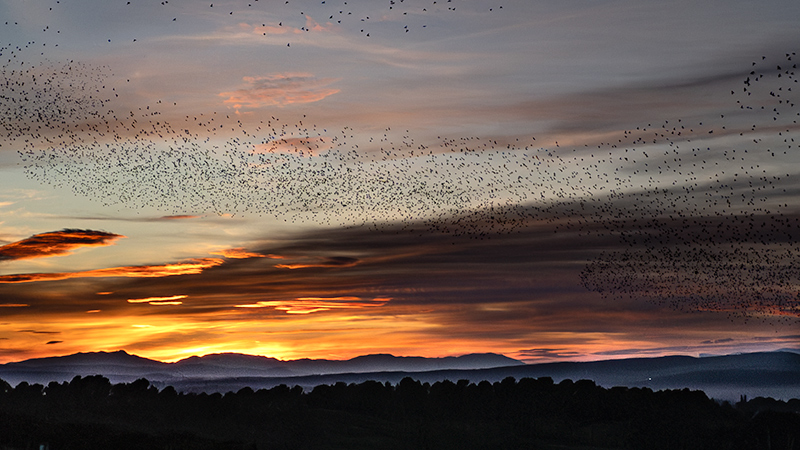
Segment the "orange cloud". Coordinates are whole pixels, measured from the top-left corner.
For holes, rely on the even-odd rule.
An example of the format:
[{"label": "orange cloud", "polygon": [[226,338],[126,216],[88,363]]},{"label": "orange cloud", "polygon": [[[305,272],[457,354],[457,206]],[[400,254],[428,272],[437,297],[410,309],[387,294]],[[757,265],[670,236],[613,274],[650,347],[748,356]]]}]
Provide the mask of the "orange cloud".
[{"label": "orange cloud", "polygon": [[287,301],[260,301],[254,304],[249,304],[237,305],[234,307],[243,308],[257,308],[270,307],[291,314],[306,314],[333,309],[344,309],[382,306],[392,299],[388,298],[377,298],[362,301],[359,297],[347,296],[330,298],[316,297],[302,297]]},{"label": "orange cloud", "polygon": [[125,236],[94,230],[64,229],[62,230],[37,234],[25,239],[0,247],[0,261],[11,260],[31,259],[65,255],[78,248],[83,247],[103,246],[110,245],[116,240]]},{"label": "orange cloud", "polygon": [[128,299],[127,302],[132,303],[147,303],[151,305],[161,306],[164,305],[180,305],[182,304],[181,300],[188,297],[188,295],[174,295],[176,296],[164,297],[152,297],[137,299]]},{"label": "orange cloud", "polygon": [[232,105],[235,109],[248,108],[254,109],[269,106],[285,106],[291,104],[316,102],[339,92],[340,90],[326,87],[339,80],[334,78],[323,78],[319,79],[308,73],[284,73],[258,77],[244,77],[245,87],[235,91],[219,93],[219,95],[227,98],[224,103]]},{"label": "orange cloud", "polygon": [[309,31],[332,31],[336,26],[330,22],[328,22],[323,26],[313,19],[308,15],[306,15],[306,24],[305,29]]},{"label": "orange cloud", "polygon": [[16,308],[27,307],[31,306],[29,304],[13,303],[7,303],[3,304],[0,304],[0,308],[6,307],[9,308]]},{"label": "orange cloud", "polygon": [[217,258],[204,258],[200,259],[191,259],[178,263],[161,265],[131,266],[118,267],[76,272],[47,273],[20,274],[0,276],[0,284],[33,282],[40,281],[52,281],[76,278],[128,277],[135,278],[153,278],[180,275],[199,274],[205,269],[223,264],[224,260]]},{"label": "orange cloud", "polygon": [[253,27],[253,33],[266,36],[267,35],[280,35],[290,33],[295,34],[299,34],[303,32],[303,31],[297,28],[293,27],[278,25],[267,25],[265,24],[261,26],[257,26]]},{"label": "orange cloud", "polygon": [[239,246],[239,248],[235,248],[227,249],[215,252],[211,252],[211,254],[216,255],[220,255],[226,258],[231,259],[237,259],[260,258],[267,257],[269,256],[258,253],[245,251],[247,250]]}]

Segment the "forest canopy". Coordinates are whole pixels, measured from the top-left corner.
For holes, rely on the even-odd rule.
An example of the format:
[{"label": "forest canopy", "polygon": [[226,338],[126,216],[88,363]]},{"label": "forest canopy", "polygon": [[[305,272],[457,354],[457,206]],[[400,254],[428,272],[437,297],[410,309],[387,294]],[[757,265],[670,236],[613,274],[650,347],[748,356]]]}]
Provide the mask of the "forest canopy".
[{"label": "forest canopy", "polygon": [[0,445],[11,450],[45,445],[50,449],[93,448],[233,449],[310,448],[348,449],[369,448],[551,448],[621,448],[686,449],[722,448],[763,449],[790,448],[800,440],[800,400],[781,401],[762,398],[721,403],[707,397],[702,391],[682,390],[653,391],[647,388],[601,387],[589,380],[553,382],[552,378],[507,378],[500,382],[441,381],[429,385],[408,377],[395,385],[373,381],[319,385],[309,391],[284,385],[255,391],[248,387],[229,393],[179,393],[171,386],[159,389],[143,378],[130,383],[113,384],[99,374],[45,385],[22,382],[15,387],[0,379]]}]

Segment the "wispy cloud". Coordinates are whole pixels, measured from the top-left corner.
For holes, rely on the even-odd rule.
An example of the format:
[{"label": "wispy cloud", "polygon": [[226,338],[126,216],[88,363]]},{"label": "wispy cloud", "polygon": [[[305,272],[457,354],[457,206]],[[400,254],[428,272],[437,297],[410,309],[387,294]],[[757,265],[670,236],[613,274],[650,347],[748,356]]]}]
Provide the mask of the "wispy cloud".
[{"label": "wispy cloud", "polygon": [[318,154],[333,148],[333,139],[325,137],[302,137],[298,138],[283,138],[262,144],[257,144],[253,146],[253,153],[279,153],[294,154],[302,156],[317,156]]},{"label": "wispy cloud", "polygon": [[235,305],[239,308],[260,308],[267,307],[286,312],[290,314],[306,314],[334,309],[345,309],[375,307],[382,306],[391,300],[390,298],[375,298],[371,300],[362,300],[361,298],[352,296],[326,298],[320,297],[304,297],[286,301],[261,301],[254,304]]},{"label": "wispy cloud", "polygon": [[550,360],[572,358],[580,356],[579,352],[564,349],[548,348],[536,348],[532,349],[518,350],[516,357],[529,362],[534,361]]},{"label": "wispy cloud", "polygon": [[336,267],[350,267],[359,263],[359,260],[355,258],[345,257],[327,257],[323,258],[319,258],[311,262],[303,262],[288,264],[279,264],[274,267],[278,268],[294,269],[309,268]]},{"label": "wispy cloud", "polygon": [[732,342],[735,340],[732,338],[721,338],[723,339],[718,339],[708,340],[702,341],[701,344],[719,344]]},{"label": "wispy cloud", "polygon": [[163,216],[154,220],[177,220],[194,219],[199,217],[201,216],[191,215],[171,215],[167,216]]},{"label": "wispy cloud", "polygon": [[232,91],[219,93],[220,97],[227,97],[223,102],[238,110],[243,108],[254,109],[270,106],[284,106],[292,104],[300,104],[316,102],[339,92],[339,89],[328,87],[339,79],[333,78],[318,78],[309,73],[280,73],[263,76],[242,78],[245,84],[242,88]]},{"label": "wispy cloud", "polygon": [[181,300],[187,298],[189,295],[173,295],[175,296],[163,297],[151,297],[135,299],[128,299],[127,302],[130,303],[145,303],[156,306],[179,305],[183,304]]},{"label": "wispy cloud", "polygon": [[165,215],[167,216],[149,217],[114,217],[92,216],[75,216],[66,217],[64,218],[71,219],[101,221],[113,221],[136,222],[157,222],[179,220],[185,220],[194,219],[202,217],[197,215]]},{"label": "wispy cloud", "polygon": [[62,230],[37,234],[25,239],[5,245],[0,248],[0,261],[31,259],[66,255],[76,249],[83,247],[106,246],[125,236],[102,231],[73,229],[64,229]]},{"label": "wispy cloud", "polygon": [[685,354],[702,356],[719,355],[741,352],[773,351],[784,346],[788,348],[796,348],[800,342],[800,336],[794,335],[780,335],[782,336],[750,337],[744,336],[740,338],[726,338],[705,340],[697,344],[691,344],[680,346],[656,346],[649,348],[619,348],[614,350],[593,352],[594,354],[603,357],[649,357],[673,354]]},{"label": "wispy cloud", "polygon": [[154,278],[181,275],[198,274],[206,269],[223,264],[224,260],[217,258],[202,258],[200,259],[192,259],[177,263],[161,265],[129,266],[99,269],[76,272],[46,273],[19,274],[0,276],[0,284],[15,283],[22,283],[42,281],[52,281],[79,278],[123,277],[132,278]]},{"label": "wispy cloud", "polygon": [[753,337],[753,341],[764,342],[792,342],[800,345],[800,335],[783,335],[781,336],[761,336]]},{"label": "wispy cloud", "polygon": [[252,34],[263,36],[291,34],[302,34],[309,31],[322,32],[330,32],[335,30],[336,26],[328,21],[324,25],[313,19],[310,15],[306,15],[306,21],[305,26],[299,28],[292,26],[284,26],[282,22],[257,25],[250,25],[245,23],[239,24],[239,30],[245,30],[252,29]]},{"label": "wispy cloud", "polygon": [[245,248],[239,247],[237,248],[226,249],[218,251],[212,252],[210,254],[217,255],[222,255],[224,258],[233,259],[264,258],[269,256],[259,253],[247,251]]}]

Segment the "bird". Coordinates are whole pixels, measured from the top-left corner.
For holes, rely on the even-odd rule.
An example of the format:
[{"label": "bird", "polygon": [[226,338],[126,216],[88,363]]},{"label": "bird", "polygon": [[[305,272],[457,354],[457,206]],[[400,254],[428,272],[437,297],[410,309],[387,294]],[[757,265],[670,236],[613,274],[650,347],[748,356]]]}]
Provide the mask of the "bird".
[{"label": "bird", "polygon": [[[151,207],[170,214],[196,214],[273,216],[289,222],[325,227],[366,226],[378,232],[403,226],[465,239],[484,240],[546,226],[554,236],[619,244],[587,260],[580,275],[581,286],[608,299],[640,298],[659,306],[689,313],[714,311],[740,321],[765,316],[787,321],[800,317],[797,287],[800,283],[800,214],[790,205],[795,173],[791,173],[798,112],[792,89],[797,79],[791,51],[778,60],[750,55],[734,84],[719,91],[729,103],[706,121],[677,116],[632,123],[601,138],[576,143],[521,134],[513,138],[494,136],[417,136],[394,123],[364,131],[350,126],[309,125],[315,118],[269,116],[253,127],[231,114],[208,110],[194,116],[163,118],[171,99],[131,105],[118,100],[119,77],[109,68],[57,57],[45,58],[43,42],[1,46],[0,146],[15,149],[27,178],[108,206],[138,210]],[[391,1],[384,12],[396,20],[395,28],[381,27],[358,5],[286,4],[268,23],[316,32],[295,16],[337,18],[352,36],[382,39],[411,35],[426,27],[415,18],[460,14],[462,9]],[[481,11],[497,17],[511,10],[489,1]],[[126,44],[112,36],[93,37],[109,48]],[[219,9],[202,13],[221,16],[231,27],[240,25]],[[285,54],[303,53],[304,44]],[[734,147],[723,143],[738,138]]]}]

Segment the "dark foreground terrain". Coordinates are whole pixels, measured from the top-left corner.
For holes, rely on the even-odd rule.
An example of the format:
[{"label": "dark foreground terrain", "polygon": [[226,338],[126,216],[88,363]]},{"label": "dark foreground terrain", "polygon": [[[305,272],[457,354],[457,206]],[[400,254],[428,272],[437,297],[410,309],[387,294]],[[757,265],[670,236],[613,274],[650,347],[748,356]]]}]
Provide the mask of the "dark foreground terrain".
[{"label": "dark foreground terrain", "polygon": [[76,377],[69,382],[12,386],[0,380],[0,449],[94,449],[544,449],[800,449],[800,400],[781,401],[759,398],[733,404],[711,400],[702,391],[679,390],[653,391],[647,388],[602,388],[587,380],[554,382],[549,378],[509,378],[493,383],[450,382],[422,383],[407,377],[395,385],[371,381],[355,384],[321,385],[306,393],[299,387],[280,386],[256,391],[246,388],[225,394],[180,394],[172,386],[158,390],[145,379],[113,385],[103,376]]}]

